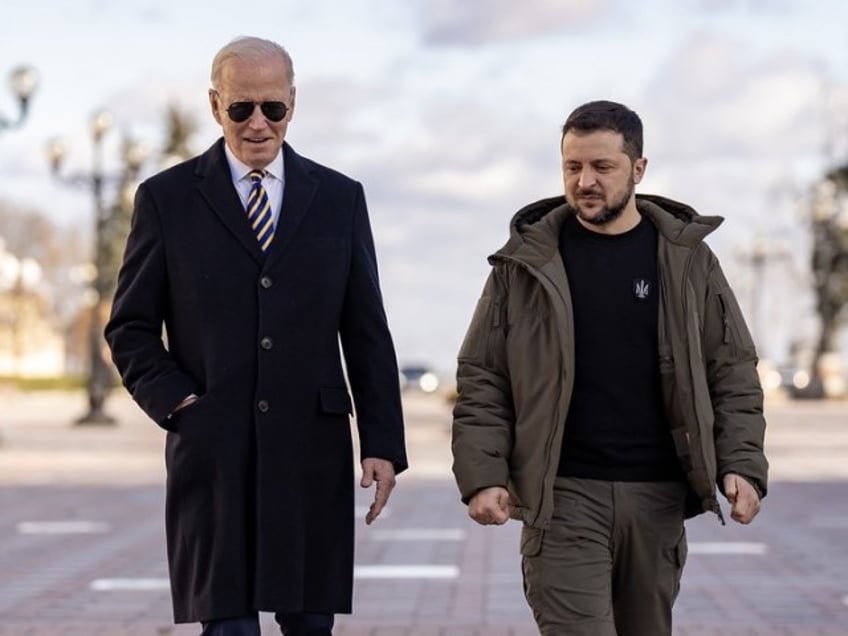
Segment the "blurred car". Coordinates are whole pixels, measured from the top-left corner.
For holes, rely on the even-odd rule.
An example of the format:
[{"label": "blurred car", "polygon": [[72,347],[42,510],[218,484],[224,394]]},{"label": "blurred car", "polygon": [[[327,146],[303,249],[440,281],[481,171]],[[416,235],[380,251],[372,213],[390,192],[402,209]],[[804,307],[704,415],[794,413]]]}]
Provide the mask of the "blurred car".
[{"label": "blurred car", "polygon": [[434,393],[439,389],[440,383],[439,378],[433,370],[424,365],[408,365],[400,368],[400,384],[402,390],[418,390],[427,393]]},{"label": "blurred car", "polygon": [[797,366],[789,365],[778,366],[770,360],[759,360],[758,371],[763,389],[766,394],[780,392],[793,399],[818,398],[823,397],[821,383],[812,378],[807,370]]},{"label": "blurred car", "polygon": [[781,378],[781,386],[790,397],[797,399],[813,398],[814,399],[823,397],[823,391],[821,383],[812,378],[808,370],[794,367],[783,367],[778,370]]}]

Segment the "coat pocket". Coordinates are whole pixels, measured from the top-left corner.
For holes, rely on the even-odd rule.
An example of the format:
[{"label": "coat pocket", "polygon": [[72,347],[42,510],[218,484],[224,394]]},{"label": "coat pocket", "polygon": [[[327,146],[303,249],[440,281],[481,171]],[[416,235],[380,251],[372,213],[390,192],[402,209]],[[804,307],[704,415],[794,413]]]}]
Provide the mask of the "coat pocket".
[{"label": "coat pocket", "polygon": [[521,532],[520,549],[520,554],[525,557],[533,557],[538,555],[541,551],[544,532],[542,529],[524,525]]},{"label": "coat pocket", "polygon": [[350,396],[345,388],[335,387],[323,387],[319,389],[320,399],[320,407],[322,412],[326,414],[333,414],[337,415],[344,414],[350,415],[352,412],[352,402]]}]

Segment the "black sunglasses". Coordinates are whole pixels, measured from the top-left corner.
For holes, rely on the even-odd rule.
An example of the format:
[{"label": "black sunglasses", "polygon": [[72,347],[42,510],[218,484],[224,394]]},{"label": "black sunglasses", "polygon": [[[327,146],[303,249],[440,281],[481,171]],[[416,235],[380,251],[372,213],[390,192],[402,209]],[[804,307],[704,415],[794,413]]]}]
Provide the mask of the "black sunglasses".
[{"label": "black sunglasses", "polygon": [[229,117],[234,123],[242,123],[251,117],[257,105],[259,106],[264,117],[270,121],[275,122],[279,122],[283,120],[287,114],[288,108],[284,102],[280,101],[253,102],[251,101],[240,101],[231,103],[226,109]]}]

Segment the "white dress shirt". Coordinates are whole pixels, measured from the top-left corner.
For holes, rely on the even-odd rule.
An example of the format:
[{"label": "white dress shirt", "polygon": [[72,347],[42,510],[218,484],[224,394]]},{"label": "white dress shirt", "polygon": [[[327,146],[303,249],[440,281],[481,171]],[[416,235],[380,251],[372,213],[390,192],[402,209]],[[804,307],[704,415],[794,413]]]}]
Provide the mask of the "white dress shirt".
[{"label": "white dress shirt", "polygon": [[[284,162],[281,148],[274,160],[265,167],[266,175],[263,181],[263,185],[269,198],[272,212],[274,227],[277,228],[284,192]],[[234,186],[245,209],[247,204],[247,200],[252,184],[247,175],[253,170],[236,157],[225,142],[225,154],[229,165]]]}]

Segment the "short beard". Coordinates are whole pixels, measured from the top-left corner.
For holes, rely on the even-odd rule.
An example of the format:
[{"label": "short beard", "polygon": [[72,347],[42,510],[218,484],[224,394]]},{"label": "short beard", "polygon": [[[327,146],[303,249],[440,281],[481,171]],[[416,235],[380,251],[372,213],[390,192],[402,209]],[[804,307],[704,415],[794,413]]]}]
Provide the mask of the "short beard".
[{"label": "short beard", "polygon": [[579,219],[589,224],[600,227],[610,224],[621,216],[635,190],[635,182],[631,177],[626,191],[619,200],[601,210],[595,216],[591,217],[585,216],[577,205],[573,206],[577,214]]}]

